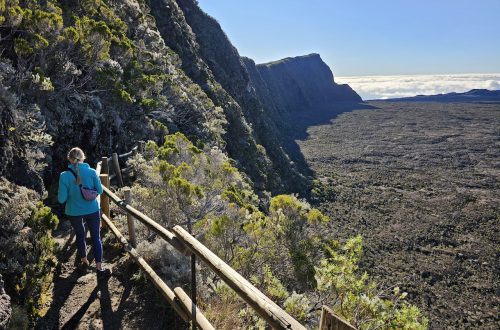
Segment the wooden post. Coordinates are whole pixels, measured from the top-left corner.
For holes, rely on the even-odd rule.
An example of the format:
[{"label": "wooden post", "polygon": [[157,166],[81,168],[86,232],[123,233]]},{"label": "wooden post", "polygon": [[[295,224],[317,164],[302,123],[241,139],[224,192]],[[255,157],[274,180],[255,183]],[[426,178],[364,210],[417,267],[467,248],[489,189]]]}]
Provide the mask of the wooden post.
[{"label": "wooden post", "polygon": [[120,168],[118,159],[118,155],[117,153],[113,153],[112,156],[113,166],[116,177],[117,178],[119,187],[123,187],[123,181]]},{"label": "wooden post", "polygon": [[101,164],[103,163],[99,162],[96,164],[95,170],[98,176],[99,175],[101,174]]},{"label": "wooden post", "polygon": [[255,311],[267,321],[271,327],[278,329],[284,329],[305,330],[307,329],[296,320],[249,282],[206,247],[197,240],[181,227],[177,225],[172,230],[180,241],[183,243],[204,262],[218,275],[242,298],[253,307]]},{"label": "wooden post", "polygon": [[141,256],[127,241],[114,225],[109,219],[108,217],[104,215],[103,220],[109,227],[113,233],[120,241],[122,245],[140,267],[161,293],[165,299],[169,302],[174,309],[181,318],[187,322],[189,321],[189,317],[181,306],[178,302],[178,299],[175,294],[157,274]]},{"label": "wooden post", "polygon": [[346,321],[334,314],[332,310],[326,306],[323,306],[321,316],[320,322],[320,326],[319,330],[357,330]]},{"label": "wooden post", "polygon": [[[196,305],[197,301],[196,294],[197,287],[196,278],[196,257],[194,253],[192,253],[191,256],[191,293],[192,309],[191,313],[192,323],[192,330],[196,330],[196,324],[197,326],[196,317]],[[189,219],[188,222],[188,231],[191,236],[192,233],[192,228],[191,219]]]},{"label": "wooden post", "polygon": [[138,152],[142,154],[144,152],[145,148],[145,141],[141,141],[143,140],[139,141],[138,142]]},{"label": "wooden post", "polygon": [[[104,193],[100,195],[100,204],[102,212],[109,218],[110,216],[109,197]],[[108,174],[100,174],[99,178],[103,187],[105,187],[109,189],[109,178]],[[105,227],[104,223],[103,221],[103,226]]]},{"label": "wooden post", "polygon": [[101,174],[109,174],[109,170],[108,159],[107,157],[102,157],[101,160]]},{"label": "wooden post", "polygon": [[[136,244],[135,227],[134,218],[128,211],[127,214],[127,222],[128,226],[129,240],[131,244],[134,248],[136,248]],[[131,189],[127,186],[124,190],[125,202],[130,205],[132,200],[131,193]]]}]

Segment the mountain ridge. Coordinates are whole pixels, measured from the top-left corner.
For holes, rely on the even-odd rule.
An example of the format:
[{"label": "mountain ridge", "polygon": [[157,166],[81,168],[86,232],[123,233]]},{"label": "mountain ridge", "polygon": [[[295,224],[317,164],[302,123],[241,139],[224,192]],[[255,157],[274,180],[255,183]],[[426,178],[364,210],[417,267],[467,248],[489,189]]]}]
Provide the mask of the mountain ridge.
[{"label": "mountain ridge", "polygon": [[[222,107],[228,122],[225,137],[227,151],[249,175],[259,190],[267,189],[274,193],[289,191],[305,194],[309,185],[307,177],[310,173],[295,164],[301,161],[281,147],[284,143],[283,130],[283,115],[291,111],[306,111],[318,102],[307,101],[318,97],[307,97],[314,89],[302,89],[302,99],[287,102],[282,99],[295,97],[295,93],[269,89],[268,82],[258,78],[255,73],[260,70],[253,61],[239,55],[238,50],[234,47],[216,19],[202,11],[195,1],[189,0],[170,1],[165,0],[151,3],[152,14],[155,18],[161,35],[168,46],[178,53],[182,61],[182,66],[187,75],[202,88],[215,105]],[[325,85],[337,86],[333,81],[333,75],[328,67],[320,58],[318,54],[313,54],[317,68],[316,72],[324,76]],[[348,88],[338,86],[336,98],[330,97],[331,102],[345,100],[340,97],[345,91],[350,92]],[[296,61],[302,58],[310,58],[311,54],[277,61]],[[184,26],[183,32],[184,38],[178,39],[178,26]],[[177,12],[176,20],[167,20],[173,12]],[[295,101],[300,102],[301,107],[294,106]],[[279,104],[275,103],[277,99],[283,100]],[[293,70],[289,70],[288,74],[294,74]],[[354,100],[361,101],[361,97]],[[243,149],[241,143],[246,144]]]},{"label": "mountain ridge", "polygon": [[461,92],[455,92],[445,93],[430,95],[418,95],[411,97],[407,97],[387,99],[383,99],[373,100],[374,101],[383,101],[396,102],[400,101],[419,102],[428,102],[426,101],[435,102],[477,102],[496,101],[500,102],[500,90],[476,89],[472,89],[468,91],[460,93]]}]

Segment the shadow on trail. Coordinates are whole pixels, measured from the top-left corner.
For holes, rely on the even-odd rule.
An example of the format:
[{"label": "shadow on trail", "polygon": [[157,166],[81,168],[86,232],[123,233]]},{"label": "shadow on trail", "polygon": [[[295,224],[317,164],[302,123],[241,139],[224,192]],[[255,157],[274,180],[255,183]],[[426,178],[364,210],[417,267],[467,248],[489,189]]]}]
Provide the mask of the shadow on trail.
[{"label": "shadow on trail", "polygon": [[313,174],[307,163],[296,140],[306,140],[309,136],[307,129],[310,127],[328,124],[332,123],[332,120],[343,113],[359,110],[378,109],[378,107],[362,102],[337,102],[329,105],[290,113],[283,118],[283,122],[279,125],[285,149],[295,163],[296,163],[303,173],[309,176]]},{"label": "shadow on trail", "polygon": [[[71,272],[67,272],[64,268],[69,261],[71,257],[76,251],[76,244],[71,244],[74,240],[75,236],[74,232],[69,228],[69,235],[64,244],[60,249],[59,254],[59,262],[55,272],[54,281],[54,290],[53,288],[54,297],[47,312],[38,325],[37,328],[42,329],[55,329],[59,327],[59,325],[61,310],[66,300],[70,295],[77,282],[79,275],[77,268]],[[59,230],[54,233],[54,237],[63,237],[68,234],[68,229],[61,225]]]},{"label": "shadow on trail", "polygon": [[120,328],[120,320],[117,316],[115,312],[113,312],[112,304],[109,290],[108,285],[108,279],[104,279],[102,280],[98,280],[97,288],[99,293],[100,307],[101,318],[103,323],[103,329],[116,329]]},{"label": "shadow on trail", "polygon": [[[83,317],[84,317],[92,303],[97,299],[99,299],[100,307],[100,318],[102,322],[103,329],[119,329],[121,324],[121,319],[120,314],[123,318],[123,311],[120,313],[120,308],[115,312],[113,312],[111,297],[108,285],[109,278],[104,279],[98,279],[97,285],[90,294],[86,302],[81,305],[81,306],[61,328],[62,329],[74,329],[78,327]],[[128,297],[128,293],[124,298]],[[128,291],[130,293],[130,287]]]},{"label": "shadow on trail", "polygon": [[[76,255],[77,246],[75,240],[75,234],[68,222],[63,222],[60,226],[54,233],[54,238],[65,239],[64,243],[60,248],[58,254],[58,265],[55,271],[54,278],[53,299],[45,315],[37,325],[37,329],[58,329],[61,322],[61,316],[62,310],[67,300],[71,298],[72,293],[80,278],[84,275],[80,269],[78,269],[79,261]],[[86,256],[92,263],[93,253],[91,248]],[[89,298],[87,309],[95,298],[93,292]],[[74,329],[79,322],[73,323],[75,325],[66,329]],[[72,256],[75,259],[71,262]],[[86,237],[88,236],[86,230]]]},{"label": "shadow on trail", "polygon": [[61,315],[61,310],[64,305],[66,301],[70,296],[73,289],[77,283],[80,274],[76,268],[72,273],[69,274],[65,277],[60,277],[60,274],[56,275],[58,276],[54,283],[54,298],[46,314],[42,319],[38,327],[40,329],[55,329],[59,328],[59,326]]},{"label": "shadow on trail", "polygon": [[78,327],[79,323],[86,313],[90,306],[97,297],[98,295],[98,287],[96,287],[90,294],[88,299],[77,311],[61,328],[62,329],[66,330],[75,329]]}]

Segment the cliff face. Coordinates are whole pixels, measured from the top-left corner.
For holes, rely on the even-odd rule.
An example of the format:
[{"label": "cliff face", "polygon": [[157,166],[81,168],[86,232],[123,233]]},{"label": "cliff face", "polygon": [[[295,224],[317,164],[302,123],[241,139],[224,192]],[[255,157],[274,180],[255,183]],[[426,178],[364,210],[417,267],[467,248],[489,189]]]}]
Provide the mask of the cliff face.
[{"label": "cliff face", "polygon": [[[283,183],[281,175],[275,173],[280,169],[273,162],[266,153],[266,149],[258,146],[258,139],[252,127],[251,117],[255,120],[257,116],[248,116],[250,107],[245,107],[242,101],[242,92],[249,81],[237,51],[229,41],[217,22],[206,14],[192,1],[161,0],[150,3],[151,13],[155,18],[158,29],[166,45],[178,54],[182,62],[181,67],[188,77],[202,89],[215,105],[223,109],[225,118],[227,120],[222,137],[225,143],[225,148],[229,155],[238,162],[239,166],[245,171],[260,190],[268,189],[274,191],[282,191],[290,187]],[[296,177],[299,173],[293,173],[291,177]],[[255,98],[254,103],[259,103]]]},{"label": "cliff face", "polygon": [[7,295],[4,288],[4,284],[1,273],[0,276],[0,329],[6,329],[8,324],[11,317],[12,309],[11,307],[10,296]]},{"label": "cliff face", "polygon": [[[283,147],[283,113],[308,109],[315,106],[341,100],[360,100],[351,89],[335,84],[330,70],[317,54],[256,66],[251,60],[240,57],[215,19],[203,12],[194,0],[125,1],[121,2],[86,1],[62,5],[52,0],[43,3],[21,2],[21,10],[0,12],[5,21],[1,34],[0,82],[5,92],[0,95],[4,101],[0,129],[5,138],[0,143],[0,155],[6,164],[15,164],[16,173],[6,173],[7,168],[0,167],[1,174],[22,185],[30,186],[41,192],[44,188],[40,181],[30,179],[42,177],[46,186],[56,182],[58,173],[65,165],[65,152],[74,145],[85,146],[91,164],[103,155],[126,150],[139,139],[156,139],[165,132],[155,123],[160,122],[171,132],[180,131],[201,145],[220,145],[250,177],[258,190],[274,192],[304,192],[307,188],[307,178]],[[37,128],[37,142],[33,143],[25,136],[32,126]],[[37,22],[31,15],[35,10],[46,14],[43,22]],[[23,125],[23,111],[34,117]],[[15,101],[6,102],[10,94]],[[27,183],[18,178],[30,178]]]},{"label": "cliff face", "polygon": [[346,85],[338,85],[333,82],[333,75],[328,67],[317,54],[284,60],[269,64],[256,66],[252,60],[240,56],[216,20],[203,12],[193,0],[161,0],[151,4],[152,13],[155,17],[158,28],[166,44],[181,57],[183,69],[190,78],[201,86],[214,103],[224,109],[228,123],[224,137],[229,155],[238,160],[243,168],[250,176],[259,189],[267,189],[275,193],[284,191],[303,192],[307,189],[308,181],[305,175],[309,174],[300,160],[288,153],[284,147],[286,130],[282,114],[288,111],[306,111],[312,107],[323,105],[338,101],[361,101],[360,97]]},{"label": "cliff face", "polygon": [[269,63],[256,65],[254,70],[251,61],[246,61],[248,70],[251,74],[251,82],[257,93],[261,98],[266,100],[266,103],[271,105],[280,113],[284,113],[292,111],[301,111],[330,104],[334,102],[345,101],[360,102],[362,98],[347,85],[340,85],[335,83],[333,75],[329,67],[322,60],[319,54],[308,55],[285,59]]}]

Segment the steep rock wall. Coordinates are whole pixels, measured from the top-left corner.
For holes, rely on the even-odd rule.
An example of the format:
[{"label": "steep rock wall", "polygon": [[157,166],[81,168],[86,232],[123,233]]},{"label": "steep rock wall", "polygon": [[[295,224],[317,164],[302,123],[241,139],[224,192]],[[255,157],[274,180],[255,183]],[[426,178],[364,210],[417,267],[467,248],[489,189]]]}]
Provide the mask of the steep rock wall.
[{"label": "steep rock wall", "polygon": [[322,106],[341,101],[358,102],[362,101],[358,94],[351,89],[348,85],[336,84],[332,73],[329,67],[322,60],[319,54],[308,55],[282,59],[278,61],[256,65],[254,71],[251,67],[252,63],[247,61],[247,66],[252,74],[251,79],[252,86],[256,89],[258,95],[263,99],[267,100],[267,103],[272,104],[279,113],[284,113],[292,111],[304,111],[311,108]]},{"label": "steep rock wall", "polygon": [[282,147],[273,121],[268,118],[258,97],[249,86],[249,77],[241,58],[215,19],[203,12],[194,1],[188,0],[176,1],[168,0],[151,3],[152,13],[155,17],[158,28],[167,45],[181,57],[183,69],[191,79],[197,83],[216,105],[223,108],[228,122],[224,137],[228,154],[239,162],[239,164],[250,177],[258,190],[269,190],[275,193],[287,191],[304,191],[307,187],[307,180],[294,165]]},{"label": "steep rock wall", "polygon": [[[194,0],[163,0],[146,2],[129,0],[125,1],[66,3],[59,9],[54,1],[40,3],[22,2],[22,6],[32,6],[48,13],[53,19],[49,29],[40,30],[40,25],[29,25],[30,20],[2,31],[0,64],[5,71],[1,82],[16,101],[16,106],[32,113],[36,108],[38,129],[41,137],[51,136],[42,148],[31,148],[38,158],[30,165],[30,152],[21,153],[22,135],[15,118],[16,109],[2,111],[0,130],[5,138],[0,143],[2,163],[17,168],[15,173],[2,168],[2,176],[31,179],[19,183],[42,191],[44,187],[38,178],[43,177],[46,186],[57,182],[58,173],[64,168],[66,151],[73,146],[83,146],[92,164],[102,155],[127,150],[138,139],[156,139],[164,133],[155,122],[162,122],[171,132],[181,131],[199,144],[222,146],[252,180],[259,191],[284,192],[304,192],[307,188],[307,174],[284,149],[283,118],[278,115],[293,108],[297,110],[316,104],[318,99],[327,102],[336,98],[325,82],[334,80],[327,66],[317,61],[309,66],[287,60],[284,66],[278,64],[263,68],[240,56],[215,19],[203,12]],[[38,34],[48,41],[35,55],[20,53],[9,40],[22,37],[29,46]],[[17,18],[7,16],[6,25],[13,24]],[[33,176],[28,173],[27,167],[38,167]],[[342,99],[340,87],[332,83],[337,94]],[[308,71],[307,83],[302,84],[300,80]],[[316,75],[320,81],[312,88]],[[291,78],[293,85],[286,85]]]},{"label": "steep rock wall", "polygon": [[200,85],[214,103],[224,109],[228,123],[224,137],[229,155],[238,161],[254,182],[258,189],[268,189],[274,193],[285,192],[298,192],[303,193],[309,188],[306,176],[310,174],[301,156],[292,155],[283,147],[287,142],[286,132],[287,128],[286,119],[282,114],[291,111],[307,110],[311,107],[337,101],[361,101],[358,95],[347,86],[335,84],[330,70],[317,54],[279,61],[272,64],[256,66],[252,60],[240,56],[216,20],[203,12],[194,0],[160,0],[150,4],[160,32],[166,44],[178,54],[182,61],[182,68],[193,81]]}]

